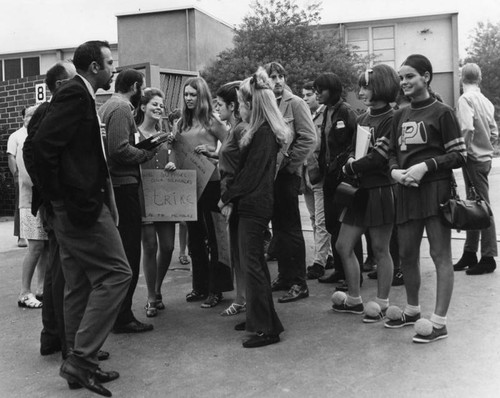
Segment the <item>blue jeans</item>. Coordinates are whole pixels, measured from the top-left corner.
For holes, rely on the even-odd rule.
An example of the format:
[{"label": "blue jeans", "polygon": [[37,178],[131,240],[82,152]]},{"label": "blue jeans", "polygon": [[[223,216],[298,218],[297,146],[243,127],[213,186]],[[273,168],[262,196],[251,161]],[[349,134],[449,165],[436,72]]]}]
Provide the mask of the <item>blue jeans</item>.
[{"label": "blue jeans", "polygon": [[[487,229],[481,230],[474,230],[466,231],[466,239],[464,247],[464,251],[478,253],[479,239],[481,239],[481,257],[493,257],[497,256],[496,228],[495,227],[494,217],[492,214],[491,219],[491,225]],[[491,170],[491,161],[483,162],[478,162],[468,158],[466,164],[468,172],[478,194],[489,204],[489,187],[488,176]],[[468,199],[473,199],[469,193],[470,181],[466,173],[464,172],[464,178]]]}]

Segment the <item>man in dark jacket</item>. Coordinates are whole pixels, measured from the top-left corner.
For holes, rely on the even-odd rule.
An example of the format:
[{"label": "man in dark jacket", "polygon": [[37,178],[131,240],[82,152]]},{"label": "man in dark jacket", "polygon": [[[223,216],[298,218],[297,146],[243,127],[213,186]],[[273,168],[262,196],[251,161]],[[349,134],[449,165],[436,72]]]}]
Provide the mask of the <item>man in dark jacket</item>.
[{"label": "man in dark jacket", "polygon": [[108,336],[130,283],[131,273],[116,225],[118,220],[102,141],[100,125],[95,106],[95,92],[100,88],[109,89],[115,69],[109,43],[101,41],[90,41],[79,46],[75,52],[73,61],[78,74],[56,92],[33,140],[33,148],[37,179],[43,198],[50,201],[54,214],[51,222],[59,245],[63,272],[66,282],[66,292],[64,302],[66,339],[71,351],[61,367],[59,375],[68,380],[70,388],[84,387],[103,396],[111,396],[111,392],[100,384],[120,377],[117,372],[104,372],[98,366],[97,354]]}]

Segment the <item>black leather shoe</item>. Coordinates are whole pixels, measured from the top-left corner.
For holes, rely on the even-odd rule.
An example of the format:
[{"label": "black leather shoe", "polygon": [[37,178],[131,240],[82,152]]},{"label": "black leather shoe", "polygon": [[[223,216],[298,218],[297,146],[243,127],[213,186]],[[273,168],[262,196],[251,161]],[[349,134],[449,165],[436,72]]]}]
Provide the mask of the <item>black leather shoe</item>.
[{"label": "black leather shoe", "polygon": [[338,283],[343,280],[345,280],[345,275],[342,273],[336,270],[333,271],[333,272],[327,275],[322,276],[318,278],[318,282],[321,283]]},{"label": "black leather shoe", "polygon": [[[111,371],[107,372],[102,370],[98,367],[94,373],[94,375],[95,379],[100,383],[106,383],[115,380],[119,378],[119,373],[115,371]],[[82,388],[82,385],[77,382],[69,382],[68,380],[68,385],[71,390]]]},{"label": "black leather shoe", "polygon": [[110,355],[109,352],[103,350],[99,350],[97,354],[97,358],[99,361],[103,361],[109,359]]},{"label": "black leather shoe", "polygon": [[271,289],[273,292],[278,291],[286,291],[290,289],[290,285],[284,281],[284,280],[279,277],[278,277],[272,281],[271,284]]},{"label": "black leather shoe", "polygon": [[246,328],[246,322],[243,322],[236,324],[234,328],[234,330],[239,331],[244,331]]},{"label": "black leather shoe", "polygon": [[479,275],[487,273],[492,273],[496,268],[496,263],[493,257],[482,257],[476,266],[470,267],[466,270],[466,274],[469,275]]},{"label": "black leather shoe", "polygon": [[278,299],[279,304],[280,303],[286,303],[295,301],[301,299],[306,298],[310,295],[309,294],[307,286],[293,285],[290,289],[285,295]]},{"label": "black leather shoe", "polygon": [[127,333],[140,333],[149,331],[153,330],[153,325],[151,324],[146,324],[141,322],[137,320],[135,320],[127,324],[116,326],[116,324],[112,331],[116,334]]},{"label": "black leather shoe", "polygon": [[248,348],[255,348],[277,343],[280,341],[279,335],[256,334],[247,340],[243,342],[243,347]]},{"label": "black leather shoe", "polygon": [[322,265],[317,263],[313,263],[313,265],[308,267],[307,268],[306,278],[309,280],[317,279],[325,274],[325,269]]},{"label": "black leather shoe", "polygon": [[92,371],[78,367],[72,364],[67,361],[64,361],[60,369],[60,376],[66,379],[72,385],[78,384],[87,389],[102,396],[111,397],[112,393],[98,382],[95,375]]},{"label": "black leather shoe", "polygon": [[454,271],[462,271],[466,269],[467,268],[471,269],[469,268],[475,267],[478,263],[478,261],[477,256],[475,252],[464,251],[462,255],[462,256],[457,263],[453,265]]}]

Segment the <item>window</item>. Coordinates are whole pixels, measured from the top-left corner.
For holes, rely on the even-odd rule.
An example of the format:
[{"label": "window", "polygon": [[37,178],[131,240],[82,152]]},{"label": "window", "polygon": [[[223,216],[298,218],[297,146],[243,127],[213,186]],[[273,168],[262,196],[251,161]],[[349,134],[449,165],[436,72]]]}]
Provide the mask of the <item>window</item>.
[{"label": "window", "polygon": [[395,43],[394,26],[382,26],[380,27],[348,28],[346,31],[346,38],[347,44],[351,46],[354,52],[360,56],[365,57],[372,54],[375,57],[370,61],[370,65],[382,63],[395,67]]},{"label": "window", "polygon": [[5,68],[5,73],[4,80],[16,79],[21,77],[21,68],[20,59],[6,59],[8,60],[4,60]]},{"label": "window", "polygon": [[25,58],[21,58],[0,60],[0,78],[5,81],[6,80],[15,79],[23,77],[31,76],[35,76],[40,74],[40,57],[27,57]]},{"label": "window", "polygon": [[35,76],[40,74],[40,61],[39,57],[33,57],[29,58],[23,58],[23,77],[31,76]]}]

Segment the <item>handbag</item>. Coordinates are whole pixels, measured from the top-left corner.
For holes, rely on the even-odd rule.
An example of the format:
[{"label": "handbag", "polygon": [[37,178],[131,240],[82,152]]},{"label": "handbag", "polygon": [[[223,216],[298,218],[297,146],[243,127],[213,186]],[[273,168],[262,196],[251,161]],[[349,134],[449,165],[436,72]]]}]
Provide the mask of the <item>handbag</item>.
[{"label": "handbag", "polygon": [[368,192],[363,188],[356,186],[356,184],[345,181],[341,181],[336,188],[333,200],[336,205],[343,207],[354,207],[359,210],[365,209],[367,204],[368,196]]},{"label": "handbag", "polygon": [[457,185],[453,173],[451,180],[451,196],[449,200],[439,206],[444,224],[453,229],[459,230],[480,230],[490,227],[492,212],[488,203],[483,200],[476,190],[466,167],[464,168],[470,182],[469,193],[469,197],[475,198],[462,200],[459,196],[456,189]]}]

